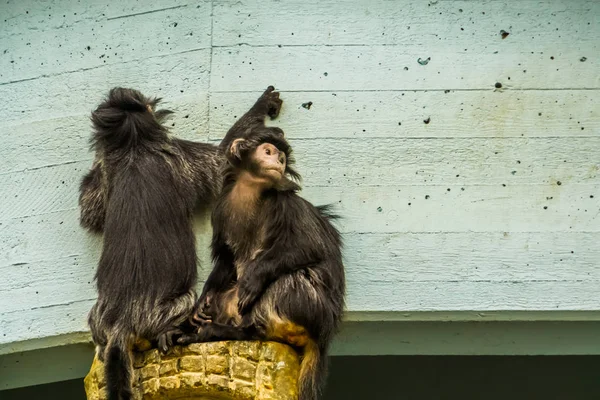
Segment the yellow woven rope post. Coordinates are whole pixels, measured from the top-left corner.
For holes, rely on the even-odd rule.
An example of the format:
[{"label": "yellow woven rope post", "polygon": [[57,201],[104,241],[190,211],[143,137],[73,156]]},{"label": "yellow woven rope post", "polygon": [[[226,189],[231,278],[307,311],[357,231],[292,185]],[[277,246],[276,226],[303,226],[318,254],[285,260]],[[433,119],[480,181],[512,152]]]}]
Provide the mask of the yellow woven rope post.
[{"label": "yellow woven rope post", "polygon": [[[200,399],[223,400],[235,399],[252,400],[298,400],[297,379],[299,371],[299,356],[290,346],[274,342],[242,341],[230,341],[194,344],[184,347],[176,346],[163,356],[157,349],[135,354],[133,379],[134,399],[154,400],[173,399],[185,400]],[[88,400],[106,400],[104,366],[98,359],[94,359],[91,369],[85,379],[85,388]]]}]

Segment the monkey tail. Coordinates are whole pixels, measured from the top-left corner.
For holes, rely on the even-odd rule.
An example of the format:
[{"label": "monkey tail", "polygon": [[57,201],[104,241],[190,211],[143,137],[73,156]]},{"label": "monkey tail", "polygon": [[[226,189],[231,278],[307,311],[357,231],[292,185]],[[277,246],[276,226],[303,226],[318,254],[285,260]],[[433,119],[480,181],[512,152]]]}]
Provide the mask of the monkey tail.
[{"label": "monkey tail", "polygon": [[107,346],[105,352],[105,372],[107,396],[108,400],[130,400],[132,397],[132,346],[127,339],[122,337],[122,335],[117,335],[112,337]]},{"label": "monkey tail", "polygon": [[167,130],[161,123],[166,116],[173,112],[166,110],[154,110],[161,99],[147,97],[137,90],[119,87],[111,89],[107,98],[92,112],[91,119],[95,133],[92,138],[93,147],[100,145],[104,148],[126,148],[144,141],[165,140]]},{"label": "monkey tail", "polygon": [[303,349],[303,354],[300,366],[299,381],[299,400],[317,400],[327,375],[328,363],[327,352],[326,348],[319,346],[314,340],[309,340],[307,344]]}]

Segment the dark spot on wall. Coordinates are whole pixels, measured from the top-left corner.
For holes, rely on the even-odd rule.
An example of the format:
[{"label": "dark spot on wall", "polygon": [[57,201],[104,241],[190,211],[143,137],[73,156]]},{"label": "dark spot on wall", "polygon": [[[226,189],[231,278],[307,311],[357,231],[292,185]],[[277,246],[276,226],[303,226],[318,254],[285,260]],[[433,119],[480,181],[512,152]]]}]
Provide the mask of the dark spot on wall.
[{"label": "dark spot on wall", "polygon": [[450,192],[452,190],[449,188],[447,188],[447,191]]},{"label": "dark spot on wall", "polygon": [[302,105],[301,106],[306,109],[309,110],[310,110],[311,106],[313,105],[312,101],[308,101],[310,102],[302,103]]},{"label": "dark spot on wall", "polygon": [[587,59],[587,57],[581,57],[580,60],[580,62],[585,62]]},{"label": "dark spot on wall", "polygon": [[465,188],[463,187],[461,187],[461,191],[465,191]]},{"label": "dark spot on wall", "polygon": [[500,82],[496,82],[495,84],[495,88],[500,89],[498,88],[502,88],[502,84]]},{"label": "dark spot on wall", "polygon": [[554,56],[551,56],[550,59],[553,60],[554,60]]},{"label": "dark spot on wall", "polygon": [[382,207],[378,207],[377,210],[378,212],[382,212]]},{"label": "dark spot on wall", "polygon": [[593,198],[594,198],[594,195],[591,195],[588,197]]},{"label": "dark spot on wall", "polygon": [[517,171],[514,170],[512,171],[511,172],[512,175],[516,175]]},{"label": "dark spot on wall", "polygon": [[546,210],[547,208],[548,210],[548,206],[547,206],[542,207]]},{"label": "dark spot on wall", "polygon": [[506,187],[506,184],[503,183],[502,186],[505,187]]},{"label": "dark spot on wall", "polygon": [[328,76],[328,73],[326,72],[325,71],[323,75],[325,76]]},{"label": "dark spot on wall", "polygon": [[561,181],[557,181],[557,185],[560,185],[558,186],[562,185],[562,182]]},{"label": "dark spot on wall", "polygon": [[424,120],[422,121],[426,124],[429,124],[431,120],[431,118],[429,117]]},{"label": "dark spot on wall", "polygon": [[425,199],[430,199],[430,196],[429,195],[425,195]]},{"label": "dark spot on wall", "polygon": [[519,160],[517,160],[517,164],[520,164],[522,162]]},{"label": "dark spot on wall", "polygon": [[410,69],[408,67],[404,67],[404,70],[407,71]]},{"label": "dark spot on wall", "polygon": [[431,59],[431,57],[427,57],[426,59],[418,58],[417,62],[421,65],[427,65]]},{"label": "dark spot on wall", "polygon": [[177,27],[178,25],[177,21],[176,23],[175,21],[172,25],[173,27]]},{"label": "dark spot on wall", "polygon": [[91,50],[91,46],[88,45],[86,48],[88,51]]},{"label": "dark spot on wall", "polygon": [[398,122],[398,125],[401,126],[401,122]]},{"label": "dark spot on wall", "polygon": [[502,39],[504,39],[509,36],[510,33],[504,30],[501,30],[500,33]]}]

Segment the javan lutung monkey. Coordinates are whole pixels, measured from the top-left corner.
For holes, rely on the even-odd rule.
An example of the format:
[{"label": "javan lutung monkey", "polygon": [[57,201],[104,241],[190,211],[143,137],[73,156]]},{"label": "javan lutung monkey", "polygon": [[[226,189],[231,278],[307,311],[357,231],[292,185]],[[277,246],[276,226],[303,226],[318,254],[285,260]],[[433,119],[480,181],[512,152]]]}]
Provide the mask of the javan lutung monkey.
[{"label": "javan lutung monkey", "polygon": [[90,231],[104,234],[103,248],[96,275],[98,299],[87,318],[99,358],[105,361],[108,400],[127,400],[131,398],[132,352],[134,348],[158,342],[159,349],[166,351],[176,335],[181,333],[180,327],[193,311],[196,299],[197,264],[192,219],[194,208],[199,205],[207,206],[213,202],[222,187],[223,148],[227,148],[256,124],[263,125],[266,116],[277,117],[281,103],[278,93],[270,86],[248,113],[241,118],[227,134],[220,146],[172,138],[162,122],[170,111],[154,110],[160,99],[148,98],[135,89],[113,88],[107,98],[92,114],[93,128],[92,147],[95,151],[95,160],[92,168],[83,179],[80,188],[81,225]]},{"label": "javan lutung monkey", "polygon": [[292,168],[291,148],[282,135],[262,126],[257,126],[251,134],[234,140],[226,150],[228,162],[222,193],[215,204],[212,215],[213,234],[212,245],[213,269],[205,285],[193,320],[199,327],[196,333],[182,335],[177,341],[182,344],[207,341],[256,339],[280,341],[302,349],[302,357],[299,381],[299,400],[315,400],[326,377],[328,347],[338,328],[344,308],[345,278],[341,252],[341,237],[331,223],[332,216],[326,207],[316,207],[296,194],[299,187],[291,178],[300,178]]}]

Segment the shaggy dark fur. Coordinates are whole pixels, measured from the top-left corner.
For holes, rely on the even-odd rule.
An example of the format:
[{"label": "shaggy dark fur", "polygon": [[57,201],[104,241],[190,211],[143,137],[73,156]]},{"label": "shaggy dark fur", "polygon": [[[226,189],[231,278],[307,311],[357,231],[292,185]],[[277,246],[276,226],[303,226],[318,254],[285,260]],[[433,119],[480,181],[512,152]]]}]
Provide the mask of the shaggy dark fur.
[{"label": "shaggy dark fur", "polygon": [[98,356],[106,362],[108,400],[131,399],[131,353],[134,347],[157,343],[164,352],[172,345],[173,335],[182,334],[180,328],[193,311],[196,299],[197,264],[192,219],[194,210],[199,206],[206,207],[214,201],[222,186],[222,170],[225,160],[222,149],[257,123],[262,125],[267,114],[276,116],[281,102],[271,86],[249,112],[226,134],[221,147],[173,138],[161,122],[171,112],[164,110],[154,111],[159,99],[147,98],[135,89],[113,88],[107,98],[92,114],[93,129],[92,146],[96,154],[93,167],[83,179],[80,188],[81,225],[91,231],[104,234],[103,248],[96,275],[98,299],[87,318],[98,350]]},{"label": "shaggy dark fur", "polygon": [[[341,237],[331,223],[333,216],[326,207],[316,207],[296,194],[299,187],[294,181],[300,176],[292,169],[291,148],[281,133],[257,125],[255,130],[243,140],[234,141],[227,151],[228,165],[226,170],[223,190],[216,203],[212,215],[213,232],[212,249],[214,267],[204,287],[194,321],[199,327],[197,333],[182,336],[178,341],[184,344],[201,341],[258,339],[282,341],[302,349],[303,353],[299,381],[300,400],[315,400],[326,377],[328,348],[341,320],[344,306],[345,278],[341,252]],[[264,190],[258,189],[258,195],[253,197],[251,188],[244,194],[249,182],[260,180],[262,166],[257,160],[259,146],[265,143],[273,144],[283,155],[284,173],[281,178]]]}]

